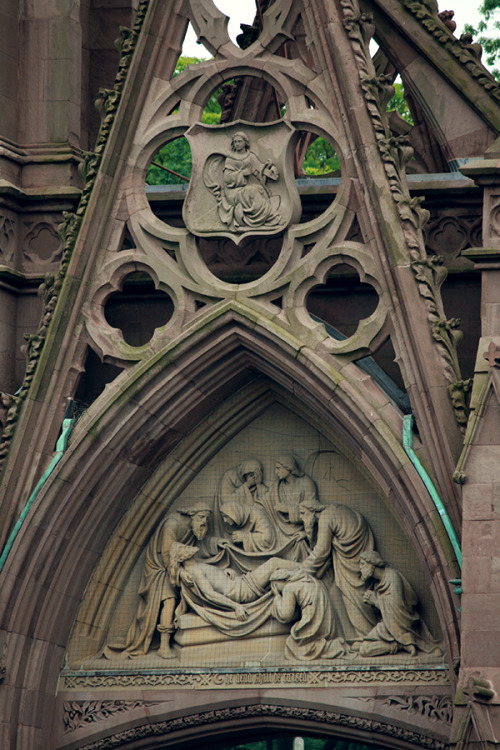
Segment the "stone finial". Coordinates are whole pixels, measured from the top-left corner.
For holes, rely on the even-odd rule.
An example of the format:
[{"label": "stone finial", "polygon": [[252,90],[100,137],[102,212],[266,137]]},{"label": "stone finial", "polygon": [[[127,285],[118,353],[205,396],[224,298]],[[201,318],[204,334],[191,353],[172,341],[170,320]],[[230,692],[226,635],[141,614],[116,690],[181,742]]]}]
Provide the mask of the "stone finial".
[{"label": "stone finial", "polygon": [[480,702],[489,702],[494,697],[495,693],[491,681],[482,678],[478,676],[471,676],[467,682],[467,687],[463,689],[464,694],[468,696],[470,700],[476,700]]},{"label": "stone finial", "polygon": [[490,367],[500,366],[500,346],[491,341],[488,348],[487,352],[483,353],[483,358],[488,361]]}]

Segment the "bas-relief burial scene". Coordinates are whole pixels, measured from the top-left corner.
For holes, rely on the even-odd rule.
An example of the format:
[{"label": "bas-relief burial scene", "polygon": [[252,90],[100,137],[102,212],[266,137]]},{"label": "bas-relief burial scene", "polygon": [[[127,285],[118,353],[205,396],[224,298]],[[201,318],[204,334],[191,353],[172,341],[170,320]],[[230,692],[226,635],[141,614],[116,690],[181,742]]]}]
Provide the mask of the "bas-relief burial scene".
[{"label": "bas-relief burial scene", "polygon": [[357,466],[306,422],[284,407],[275,404],[231,440],[199,473],[180,496],[166,506],[163,516],[151,531],[109,619],[108,629],[98,652],[89,654],[83,628],[77,623],[68,654],[68,667],[88,669],[172,668],[184,666],[236,667],[313,664],[317,666],[388,664],[411,665],[444,663],[439,626],[421,565],[394,516]]}]

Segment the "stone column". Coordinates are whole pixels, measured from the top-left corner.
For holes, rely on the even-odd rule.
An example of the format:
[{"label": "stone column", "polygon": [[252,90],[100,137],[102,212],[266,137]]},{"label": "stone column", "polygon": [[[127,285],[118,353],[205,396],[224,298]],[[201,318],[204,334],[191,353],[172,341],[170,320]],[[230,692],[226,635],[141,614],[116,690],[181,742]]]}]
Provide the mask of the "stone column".
[{"label": "stone column", "polygon": [[456,478],[463,483],[463,530],[462,613],[461,660],[452,739],[458,748],[463,742],[467,748],[496,747],[500,744],[500,559],[500,142],[495,142],[481,161],[470,162],[461,170],[484,188],[483,247],[470,249],[464,252],[482,275],[481,319],[482,333],[478,347],[471,401],[471,414]]}]

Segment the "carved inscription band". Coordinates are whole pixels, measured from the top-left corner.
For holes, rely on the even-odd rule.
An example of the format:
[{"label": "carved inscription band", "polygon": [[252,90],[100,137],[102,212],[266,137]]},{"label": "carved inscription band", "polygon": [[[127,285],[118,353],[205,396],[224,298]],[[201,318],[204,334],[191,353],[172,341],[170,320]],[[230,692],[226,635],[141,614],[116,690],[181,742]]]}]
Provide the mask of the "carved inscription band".
[{"label": "carved inscription band", "polygon": [[386,684],[399,683],[447,685],[448,681],[448,671],[442,668],[426,669],[389,669],[387,667],[382,670],[337,670],[333,671],[321,670],[286,671],[226,672],[167,672],[159,673],[137,672],[114,674],[105,672],[97,673],[71,672],[63,673],[64,689],[106,688],[134,688],[146,686],[178,689],[179,687],[205,689],[236,687],[283,686],[291,687],[300,686],[311,686],[326,687],[338,684]]}]

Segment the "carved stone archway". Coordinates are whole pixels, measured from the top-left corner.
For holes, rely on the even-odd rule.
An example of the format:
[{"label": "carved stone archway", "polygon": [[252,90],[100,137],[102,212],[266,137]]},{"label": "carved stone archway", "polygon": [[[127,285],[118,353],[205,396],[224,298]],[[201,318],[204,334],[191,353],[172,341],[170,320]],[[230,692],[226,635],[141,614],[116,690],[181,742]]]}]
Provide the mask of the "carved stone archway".
[{"label": "carved stone archway", "polygon": [[[454,608],[447,582],[450,575],[442,549],[436,545],[432,528],[438,517],[413,467],[404,458],[396,428],[402,421],[383,392],[371,380],[359,375],[355,365],[347,365],[351,372],[350,387],[338,386],[339,399],[328,399],[330,377],[303,351],[302,361],[295,355],[293,339],[286,342],[286,347],[250,329],[228,316],[218,333],[218,345],[214,347],[210,337],[202,337],[184,357],[180,351],[174,371],[158,366],[118,380],[115,397],[121,408],[113,409],[113,399],[98,400],[75,429],[72,443],[62,461],[58,475],[49,481],[34,505],[6,563],[4,592],[9,615],[6,668],[9,682],[34,696],[35,714],[54,707],[54,693],[64,652],[81,596],[115,526],[157,461],[214,408],[214,391],[218,401],[226,397],[226,390],[253,380],[257,370],[292,392],[300,404],[342,435],[395,504],[406,529],[426,563],[451,659],[456,645]],[[25,649],[27,661],[41,665],[36,673],[28,673],[15,655]],[[367,434],[365,413],[378,409],[379,418],[371,421],[376,429]],[[34,739],[52,731],[46,722],[42,730],[34,726],[30,731]],[[126,407],[127,419],[123,421],[123,399],[128,387],[134,395]],[[16,703],[13,718],[23,722],[23,703]],[[283,355],[288,363],[287,371],[283,372]]]},{"label": "carved stone archway", "polygon": [[[446,192],[473,191],[478,210],[484,193],[448,172],[446,183],[435,176],[471,157],[490,157],[463,170],[484,185],[485,249],[469,254],[493,280],[484,286],[484,327],[478,355],[498,344],[491,304],[497,306],[498,192],[495,180],[500,93],[477,61],[477,48],[452,37],[432,0],[271,1],[254,28],[251,44],[238,48],[228,38],[225,19],[210,0],[141,0],[133,29],[120,31],[120,65],[115,87],[101,92],[102,126],[94,152],[83,154],[84,189],[78,209],[73,184],[64,201],[56,175],[73,153],[42,147],[52,126],[20,128],[33,136],[3,154],[20,168],[14,178],[10,165],[1,191],[20,206],[17,218],[33,220],[31,200],[54,201],[58,217],[72,205],[76,213],[64,215],[62,258],[40,248],[38,271],[55,271],[46,282],[42,321],[29,337],[27,375],[19,392],[1,396],[5,425],[0,454],[4,461],[1,538],[17,533],[2,570],[1,685],[11,724],[0,727],[0,744],[20,750],[57,745],[68,750],[87,747],[161,748],[209,737],[214,730],[229,736],[266,722],[271,728],[293,726],[400,747],[443,749],[446,738],[472,745],[490,736],[487,700],[499,707],[492,682],[499,677],[487,646],[499,629],[491,605],[494,589],[493,481],[497,463],[489,459],[489,443],[498,444],[497,400],[487,397],[479,366],[472,402],[475,412],[466,437],[468,379],[460,374],[457,317],[447,317],[440,290],[446,268],[430,240],[425,248],[426,189],[447,205]],[[168,680],[181,679],[189,701],[169,713],[135,702],[154,682],[142,683],[146,669],[129,676],[137,695],[110,690],[110,682],[71,686],[64,658],[82,599],[118,530],[144,498],[143,513],[152,517],[136,549],[144,555],[164,498],[150,483],[158,479],[168,510],[190,479],[254,410],[274,399],[344,444],[393,512],[422,565],[446,643],[447,657],[429,674],[386,661],[382,670],[360,669],[354,681],[334,666],[320,689],[311,680],[293,705],[301,667],[296,667],[289,684],[215,684],[225,673],[219,662],[207,687],[197,663],[192,670],[156,669],[157,693],[167,694]],[[259,80],[260,91],[276,94],[271,118],[243,123],[246,88],[237,93],[232,120],[210,131],[218,144],[197,153],[206,167],[241,129],[253,144],[253,166],[266,169],[267,218],[256,232],[287,235],[281,251],[259,278],[216,276],[200,252],[191,227],[168,223],[152,210],[143,178],[156,150],[170,139],[201,128],[201,110],[217,85],[241,76]],[[364,356],[376,357],[389,338],[418,430],[415,448],[458,538],[464,524],[464,579],[461,623],[449,581],[460,574],[438,511],[403,448],[402,415],[374,379],[354,363]],[[338,151],[342,174],[330,187],[337,198],[300,225],[294,201],[278,191],[278,172],[295,192],[291,169],[294,144],[315,136],[328,138]],[[135,271],[171,301],[174,314],[143,346],[130,345],[106,319],[106,304]],[[376,310],[343,341],[308,311],[308,294],[342,271],[344,264],[379,296]],[[53,456],[66,399],[78,397],[90,347],[96,358],[124,369],[76,423],[65,454]],[[17,277],[4,306],[12,332],[20,326],[11,301],[32,287],[31,266],[13,252],[14,213],[9,202],[6,236],[9,285]],[[92,700],[112,712],[106,723],[61,738],[65,688],[80,707]],[[178,46],[190,21],[214,58],[175,75]],[[415,121],[412,129],[385,112],[396,70],[400,71]],[[291,136],[282,155],[264,137],[277,110]],[[411,152],[400,128],[409,131],[427,186],[405,179],[405,163]],[[76,81],[92,46],[85,42],[72,56]],[[54,92],[32,99],[47,102],[54,118],[61,102]],[[455,728],[450,732],[450,695],[457,682]],[[373,32],[382,49],[372,61],[369,42]],[[212,203],[223,226],[207,227],[227,239],[226,222]],[[45,176],[32,191],[30,171]],[[77,2],[72,5],[74,31],[80,22]],[[277,198],[288,210],[277,222]],[[486,438],[477,426],[487,411]],[[437,713],[440,723],[435,732],[428,711]],[[57,469],[47,478],[44,470],[56,459]],[[42,72],[62,64],[40,64]]]},{"label": "carved stone archway", "polygon": [[408,726],[383,720],[380,716],[369,718],[341,711],[335,711],[304,705],[281,704],[274,702],[253,702],[249,705],[220,707],[154,722],[138,723],[133,726],[113,732],[102,733],[100,737],[79,745],[80,750],[111,750],[115,748],[126,750],[167,750],[171,748],[186,750],[196,744],[213,741],[239,741],[262,737],[263,732],[278,734],[282,732],[349,740],[366,744],[398,749],[426,748],[430,750],[447,750],[448,743],[436,735],[426,734]]}]

